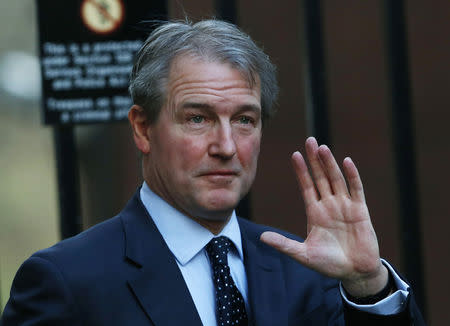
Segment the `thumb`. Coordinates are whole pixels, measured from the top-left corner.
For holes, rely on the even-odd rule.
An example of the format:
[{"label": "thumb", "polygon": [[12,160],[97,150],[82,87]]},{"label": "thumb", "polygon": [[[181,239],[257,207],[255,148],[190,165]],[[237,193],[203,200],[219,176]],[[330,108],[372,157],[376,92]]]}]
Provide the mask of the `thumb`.
[{"label": "thumb", "polygon": [[266,244],[273,247],[283,253],[291,257],[301,263],[306,264],[307,260],[306,245],[298,241],[290,239],[278,233],[268,231],[261,234],[260,240]]}]

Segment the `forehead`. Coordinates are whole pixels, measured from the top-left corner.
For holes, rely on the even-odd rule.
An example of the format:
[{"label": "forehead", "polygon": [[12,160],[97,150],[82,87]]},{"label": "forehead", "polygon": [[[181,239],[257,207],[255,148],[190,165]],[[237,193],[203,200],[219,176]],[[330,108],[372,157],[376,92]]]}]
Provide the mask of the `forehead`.
[{"label": "forehead", "polygon": [[250,101],[256,102],[260,105],[260,84],[258,78],[253,86],[245,75],[227,63],[223,63],[193,56],[186,55],[177,57],[172,63],[170,68],[167,91],[169,96],[191,96],[204,94],[212,97],[216,96],[218,97],[225,96],[229,100],[237,97],[246,98]]}]

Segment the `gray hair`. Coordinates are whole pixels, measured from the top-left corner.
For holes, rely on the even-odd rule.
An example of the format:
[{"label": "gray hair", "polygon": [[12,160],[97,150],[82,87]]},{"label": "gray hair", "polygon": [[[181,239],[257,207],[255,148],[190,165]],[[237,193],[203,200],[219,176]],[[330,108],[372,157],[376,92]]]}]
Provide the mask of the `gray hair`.
[{"label": "gray hair", "polygon": [[180,22],[167,22],[156,28],[149,36],[139,51],[131,74],[129,90],[134,104],[142,106],[146,112],[151,123],[156,121],[166,96],[166,86],[170,69],[170,65],[177,56],[186,54],[222,63],[227,63],[242,73],[252,88],[259,80],[261,88],[262,121],[269,120],[275,113],[274,104],[278,94],[278,86],[276,76],[276,68],[271,62],[268,56],[254,43],[250,37],[234,25],[223,21],[213,19],[193,23],[188,21]]}]

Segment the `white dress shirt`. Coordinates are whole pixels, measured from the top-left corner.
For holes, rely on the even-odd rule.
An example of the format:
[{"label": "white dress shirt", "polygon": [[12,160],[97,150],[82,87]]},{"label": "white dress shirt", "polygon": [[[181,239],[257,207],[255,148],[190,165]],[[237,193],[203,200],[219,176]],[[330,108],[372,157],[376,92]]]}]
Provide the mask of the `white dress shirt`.
[{"label": "white dress shirt", "polygon": [[[141,200],[175,258],[188,288],[203,325],[208,326],[217,326],[215,311],[215,291],[212,279],[212,269],[210,265],[208,256],[204,248],[215,235],[205,228],[170,205],[151,190],[145,181],[140,191]],[[251,313],[248,301],[248,291],[240,229],[234,210],[230,219],[218,236],[227,236],[233,243],[236,248],[228,253],[228,259],[231,275],[244,299],[249,317]],[[403,309],[408,293],[408,285],[399,277],[388,263],[383,260],[383,262],[391,272],[398,290],[390,296],[373,305],[357,305],[347,300],[341,284],[341,295],[348,304],[358,309],[368,312],[385,315],[397,313]]]}]

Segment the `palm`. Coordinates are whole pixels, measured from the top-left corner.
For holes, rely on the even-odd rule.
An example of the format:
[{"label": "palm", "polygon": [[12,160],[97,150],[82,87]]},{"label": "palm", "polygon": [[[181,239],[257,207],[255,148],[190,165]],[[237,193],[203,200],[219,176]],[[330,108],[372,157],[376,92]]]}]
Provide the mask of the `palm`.
[{"label": "palm", "polygon": [[321,273],[344,281],[349,280],[359,280],[379,272],[381,267],[377,239],[371,223],[369,214],[365,201],[362,184],[357,170],[351,159],[345,158],[343,165],[348,187],[339,167],[329,149],[325,145],[319,148],[314,138],[309,138],[306,143],[306,150],[312,174],[312,178],[301,154],[297,152],[292,155],[293,163],[302,193],[306,208],[307,222],[307,237],[303,243],[288,239],[278,234],[269,232],[262,235],[261,240],[296,259],[301,263]]},{"label": "palm", "polygon": [[[356,203],[350,198],[324,198],[317,202],[312,204],[307,207],[308,224],[308,234],[304,244],[308,260],[307,264],[312,268],[322,273],[335,278],[343,279],[355,269],[361,272],[367,271],[372,268],[373,261],[377,262],[378,258],[378,247],[372,243],[376,240],[369,218],[369,216],[366,206],[361,203]],[[369,257],[375,257],[375,259],[367,258],[367,252],[370,253]]]}]

